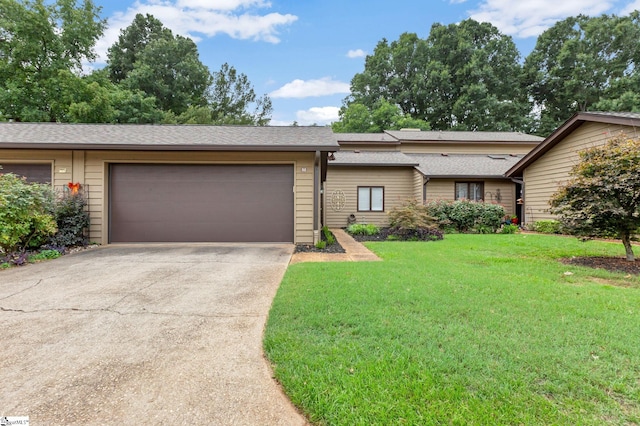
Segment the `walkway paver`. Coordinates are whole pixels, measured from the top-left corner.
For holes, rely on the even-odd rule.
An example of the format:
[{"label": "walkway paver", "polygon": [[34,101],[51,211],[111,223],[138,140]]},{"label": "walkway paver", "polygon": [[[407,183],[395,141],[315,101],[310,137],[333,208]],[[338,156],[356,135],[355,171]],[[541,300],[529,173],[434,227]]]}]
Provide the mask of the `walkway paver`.
[{"label": "walkway paver", "polygon": [[316,252],[306,253],[295,253],[292,257],[290,264],[306,262],[338,262],[361,261],[380,261],[381,259],[362,244],[354,239],[342,229],[330,229],[341,246],[345,249],[345,253],[320,253]]}]

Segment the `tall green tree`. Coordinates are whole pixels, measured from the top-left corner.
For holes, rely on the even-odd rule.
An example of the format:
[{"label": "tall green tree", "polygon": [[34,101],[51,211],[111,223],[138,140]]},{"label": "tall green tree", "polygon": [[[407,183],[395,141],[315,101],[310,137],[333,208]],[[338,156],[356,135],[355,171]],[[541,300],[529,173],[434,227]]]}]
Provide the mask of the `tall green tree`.
[{"label": "tall green tree", "polygon": [[207,91],[212,82],[212,77],[208,69],[200,60],[196,44],[190,39],[179,35],[175,36],[153,16],[138,14],[130,26],[121,31],[119,39],[108,51],[109,74],[112,81],[131,91],[139,90],[155,98],[159,109],[179,115],[191,107],[205,106]]},{"label": "tall green tree", "polygon": [[640,50],[640,15],[637,11],[628,16],[603,15],[598,17],[579,16],[571,17],[557,23],[540,35],[534,49],[525,61],[523,74],[525,87],[540,111],[540,122],[536,132],[546,136],[576,112],[601,109],[612,110],[638,110],[640,106],[638,94]]},{"label": "tall green tree", "polygon": [[488,23],[481,23],[468,19],[458,24],[444,25],[434,24],[427,39],[423,40],[411,33],[402,34],[398,40],[390,43],[383,39],[376,47],[373,54],[366,58],[364,72],[355,75],[351,83],[351,94],[345,101],[347,108],[352,103],[362,104],[373,112],[377,101],[384,99],[400,108],[405,115],[431,123],[432,128],[438,130],[454,129],[465,130],[528,130],[530,126],[528,118],[530,106],[518,80],[521,70],[519,53],[511,37],[501,34],[497,28]]},{"label": "tall green tree", "polygon": [[559,217],[564,226],[578,235],[588,237],[613,236],[621,239],[625,248],[627,260],[635,260],[630,238],[640,230],[640,140],[619,136],[608,141],[605,145],[588,149],[580,152],[580,162],[574,166],[570,174],[571,178],[551,199],[551,212]]},{"label": "tall green tree", "polygon": [[393,105],[384,99],[380,99],[376,104],[372,110],[359,103],[352,103],[347,106],[343,106],[340,111],[340,120],[331,124],[333,131],[337,133],[379,133],[385,130],[399,130],[403,128],[416,128],[422,130],[430,130],[430,126],[428,122],[419,119],[415,119],[403,113],[397,105]]},{"label": "tall green tree", "polygon": [[67,121],[68,106],[73,102],[76,92],[84,85],[80,75],[83,63],[93,61],[96,56],[93,49],[105,26],[105,21],[99,18],[100,8],[95,6],[92,0],[85,0],[79,4],[74,0],[58,0],[51,2],[40,0],[0,0],[0,112],[4,117],[21,121]]}]

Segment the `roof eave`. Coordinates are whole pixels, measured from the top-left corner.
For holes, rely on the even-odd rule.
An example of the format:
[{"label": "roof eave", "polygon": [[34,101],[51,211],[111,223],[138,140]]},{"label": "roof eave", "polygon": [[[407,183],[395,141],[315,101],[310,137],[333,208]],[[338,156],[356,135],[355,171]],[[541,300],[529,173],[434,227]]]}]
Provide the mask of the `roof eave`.
[{"label": "roof eave", "polygon": [[0,143],[0,149],[21,149],[52,150],[64,150],[123,151],[245,151],[310,152],[318,151],[325,152],[334,152],[339,149],[339,145],[279,145],[275,146],[261,145],[160,145],[138,144],[85,144],[63,143],[58,144],[36,143]]}]

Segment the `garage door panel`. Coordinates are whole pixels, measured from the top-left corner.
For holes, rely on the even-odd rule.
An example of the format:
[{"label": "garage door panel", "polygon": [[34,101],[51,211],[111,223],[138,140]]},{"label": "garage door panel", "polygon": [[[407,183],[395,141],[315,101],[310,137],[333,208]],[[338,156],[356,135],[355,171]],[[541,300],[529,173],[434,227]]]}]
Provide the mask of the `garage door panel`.
[{"label": "garage door panel", "polygon": [[145,164],[113,164],[110,168],[110,242],[191,242],[228,241],[249,242],[253,241],[292,242],[294,223],[293,167],[289,165],[189,165]]}]

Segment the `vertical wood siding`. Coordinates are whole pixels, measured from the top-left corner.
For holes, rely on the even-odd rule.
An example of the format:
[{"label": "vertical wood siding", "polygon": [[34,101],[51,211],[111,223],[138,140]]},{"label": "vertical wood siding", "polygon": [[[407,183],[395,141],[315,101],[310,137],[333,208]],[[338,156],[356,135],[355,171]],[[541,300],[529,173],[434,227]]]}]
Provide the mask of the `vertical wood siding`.
[{"label": "vertical wood siding", "polygon": [[[414,197],[414,186],[415,180],[414,169],[410,167],[344,167],[334,166],[329,169],[325,186],[325,206],[327,226],[338,228],[347,226],[349,214],[355,214],[357,222],[385,226],[389,223],[387,214],[393,207],[397,206]],[[358,186],[384,186],[384,212],[357,212],[357,190]],[[345,204],[342,209],[336,210],[334,202],[332,205],[332,199],[339,191],[345,195]]]},{"label": "vertical wood siding", "polygon": [[578,152],[587,148],[603,145],[609,139],[618,135],[622,132],[628,136],[636,138],[640,136],[640,130],[631,127],[598,123],[584,123],[528,167],[524,170],[524,214],[526,223],[532,223],[539,220],[556,218],[549,211],[549,201],[551,197],[569,178],[569,173],[571,169],[579,160]]}]

